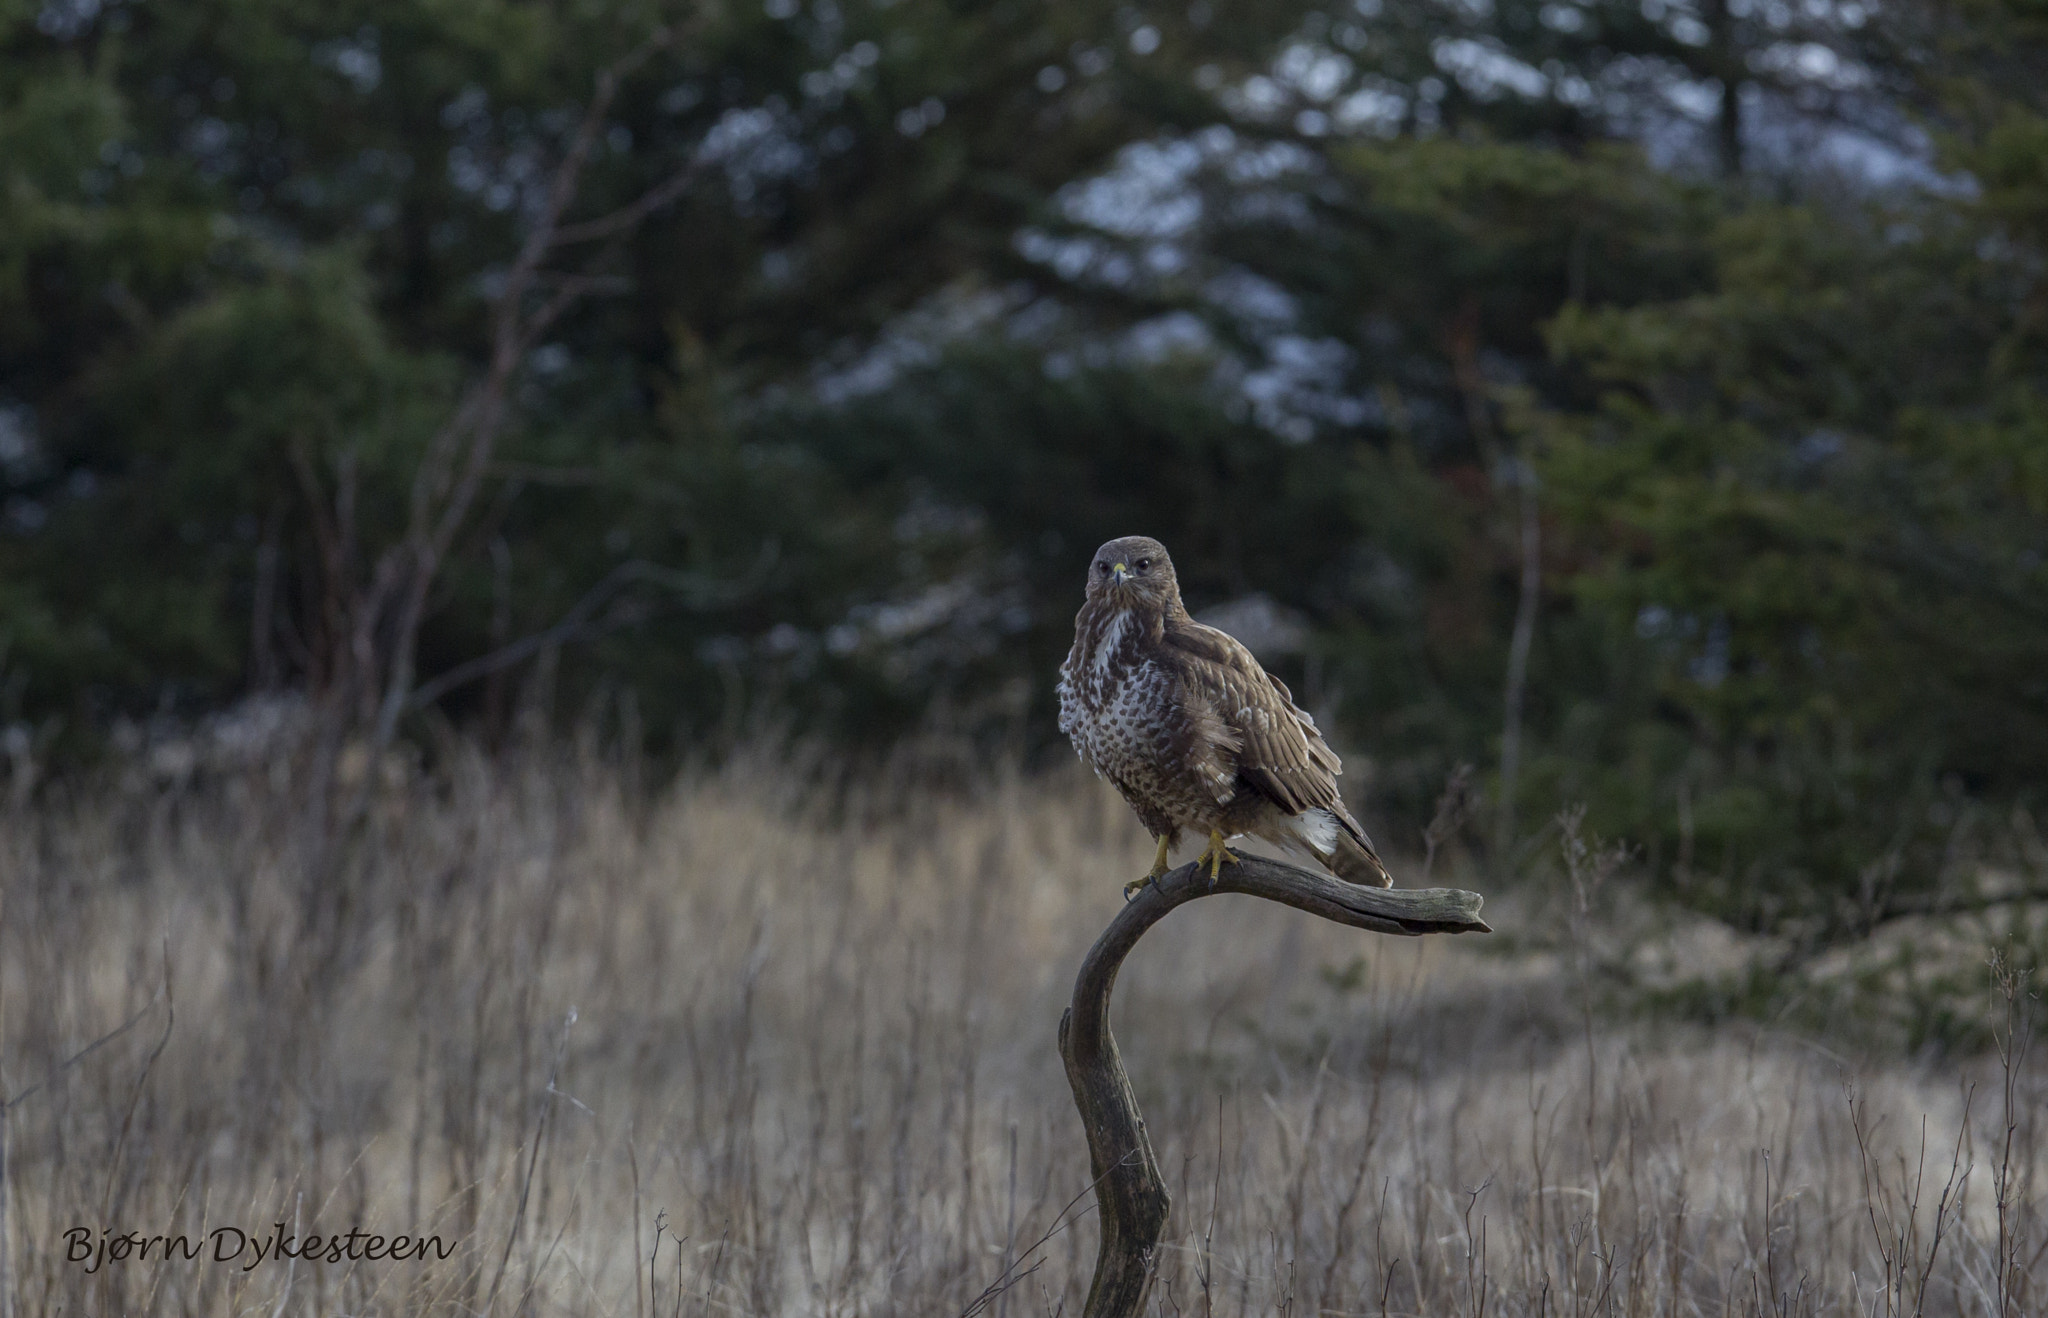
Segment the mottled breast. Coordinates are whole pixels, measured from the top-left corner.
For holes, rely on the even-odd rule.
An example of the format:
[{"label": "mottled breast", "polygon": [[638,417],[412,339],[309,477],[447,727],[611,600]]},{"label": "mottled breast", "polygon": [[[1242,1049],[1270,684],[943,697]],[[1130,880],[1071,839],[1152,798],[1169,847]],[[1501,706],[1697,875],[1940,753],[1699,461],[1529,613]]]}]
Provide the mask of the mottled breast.
[{"label": "mottled breast", "polygon": [[1061,727],[1072,741],[1080,758],[1099,774],[1113,782],[1155,833],[1208,818],[1230,791],[1225,784],[1208,781],[1191,758],[1191,721],[1172,673],[1143,650],[1135,631],[1120,618],[1111,619],[1099,638],[1081,635],[1063,667],[1059,686]]}]

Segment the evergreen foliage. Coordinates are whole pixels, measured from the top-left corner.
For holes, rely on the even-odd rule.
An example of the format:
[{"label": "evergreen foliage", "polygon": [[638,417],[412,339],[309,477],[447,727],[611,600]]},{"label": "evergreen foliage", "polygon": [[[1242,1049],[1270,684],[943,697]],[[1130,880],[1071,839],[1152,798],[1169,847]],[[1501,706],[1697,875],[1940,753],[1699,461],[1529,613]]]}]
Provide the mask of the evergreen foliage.
[{"label": "evergreen foliage", "polygon": [[[768,716],[859,746],[934,725],[1047,750],[1051,685],[1092,545],[1137,530],[1166,540],[1197,609],[1263,592],[1309,639],[1273,662],[1348,744],[1367,818],[1414,836],[1451,768],[1472,761],[1524,825],[1578,799],[1677,896],[1750,923],[1829,939],[1957,896],[1979,862],[2025,844],[2048,762],[2048,29],[2024,0],[1933,6],[1544,3],[1307,6],[796,0],[719,7],[199,0],[174,5],[20,0],[0,11],[0,717],[53,755],[85,753],[115,720],[204,713],[258,690],[338,690],[350,639],[346,598],[406,533],[434,447],[489,369],[498,300],[605,69],[663,30],[621,74],[564,223],[580,298],[514,366],[507,426],[431,590],[405,709],[503,728],[521,687],[557,692],[562,708],[629,707],[653,749],[688,755]],[[1500,778],[1504,718],[1526,743],[1511,781]],[[1528,634],[1525,692],[1510,682],[1518,617]]]}]

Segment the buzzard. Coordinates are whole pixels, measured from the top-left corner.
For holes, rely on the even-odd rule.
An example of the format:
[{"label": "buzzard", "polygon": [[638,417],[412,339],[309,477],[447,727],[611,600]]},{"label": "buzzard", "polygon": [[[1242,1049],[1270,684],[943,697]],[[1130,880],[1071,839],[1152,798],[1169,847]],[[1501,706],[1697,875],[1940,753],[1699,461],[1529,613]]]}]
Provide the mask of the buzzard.
[{"label": "buzzard", "polygon": [[1225,839],[1248,833],[1315,860],[1339,877],[1362,885],[1389,886],[1392,880],[1364,830],[1344,807],[1335,784],[1342,763],[1322,738],[1311,715],[1294,705],[1289,689],[1232,636],[1194,621],[1182,604],[1171,559],[1159,541],[1136,535],[1110,541],[1095,552],[1072,648],[1060,671],[1060,725],[1084,762],[1115,785],[1159,844],[1151,874],[1126,886],[1126,897],[1167,871],[1167,854],[1184,829],[1208,833],[1207,862],[1213,884],[1223,864],[1236,861]]}]

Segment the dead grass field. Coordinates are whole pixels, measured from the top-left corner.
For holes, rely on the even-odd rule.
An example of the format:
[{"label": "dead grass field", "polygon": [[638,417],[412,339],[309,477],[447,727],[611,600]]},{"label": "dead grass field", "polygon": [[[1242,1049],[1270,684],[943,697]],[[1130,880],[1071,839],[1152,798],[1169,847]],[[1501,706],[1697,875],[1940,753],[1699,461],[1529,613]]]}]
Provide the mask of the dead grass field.
[{"label": "dead grass field", "polygon": [[[7,1092],[6,1239],[14,1314],[1031,1315],[1078,1312],[1095,1250],[1086,1155],[1053,1041],[1072,972],[1151,846],[1112,792],[1074,772],[1034,781],[961,767],[944,793],[912,786],[930,777],[881,770],[826,804],[802,764],[764,752],[642,796],[633,774],[573,746],[491,760],[453,746],[434,773],[386,792],[333,900],[301,900],[305,841],[287,766],[43,793],[0,819],[0,1085]],[[1497,939],[1388,940],[1228,895],[1180,911],[1141,944],[1119,985],[1118,1033],[1176,1201],[1154,1305],[1161,1314],[1688,1315],[2048,1313],[2040,1120],[2048,1085],[2039,1057],[1908,1062],[1748,1023],[1706,1029],[1616,1009],[1581,973],[1582,955],[1695,955],[1702,933],[1604,917],[1577,932],[1555,884],[1490,894]],[[209,1231],[288,1232],[440,1236],[447,1259],[214,1263]],[[69,1262],[67,1229],[203,1241],[203,1258]],[[133,1026],[66,1068],[72,1053],[132,1018]]]}]

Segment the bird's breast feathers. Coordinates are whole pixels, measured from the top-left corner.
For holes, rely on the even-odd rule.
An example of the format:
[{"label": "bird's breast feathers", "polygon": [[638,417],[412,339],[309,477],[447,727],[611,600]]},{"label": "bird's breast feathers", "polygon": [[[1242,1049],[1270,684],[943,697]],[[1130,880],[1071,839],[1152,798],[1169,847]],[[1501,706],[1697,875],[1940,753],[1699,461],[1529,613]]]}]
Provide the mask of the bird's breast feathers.
[{"label": "bird's breast feathers", "polygon": [[1182,814],[1228,800],[1234,793],[1234,752],[1242,742],[1205,699],[1190,699],[1167,656],[1152,653],[1143,621],[1126,612],[1102,618],[1083,620],[1059,683],[1060,725],[1086,764],[1124,789]]},{"label": "bird's breast feathers", "polygon": [[1103,616],[1082,618],[1073,648],[1062,668],[1059,686],[1061,728],[1074,741],[1078,754],[1100,772],[1112,772],[1111,760],[1126,757],[1157,731],[1158,714],[1169,703],[1161,682],[1167,675],[1139,648],[1143,627],[1129,611],[1117,610]]}]

